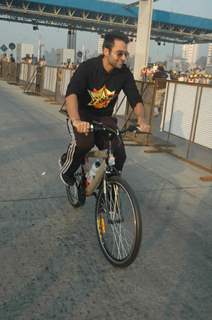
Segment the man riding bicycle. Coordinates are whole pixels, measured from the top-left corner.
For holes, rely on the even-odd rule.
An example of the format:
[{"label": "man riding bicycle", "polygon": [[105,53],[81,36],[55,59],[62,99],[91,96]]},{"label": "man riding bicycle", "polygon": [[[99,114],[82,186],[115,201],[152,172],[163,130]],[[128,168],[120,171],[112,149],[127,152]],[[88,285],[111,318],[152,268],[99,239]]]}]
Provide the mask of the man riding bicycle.
[{"label": "man riding bicycle", "polygon": [[[66,94],[66,102],[68,115],[73,128],[73,139],[69,145],[66,153],[61,156],[60,161],[61,170],[60,175],[61,179],[65,185],[73,185],[74,181],[74,174],[80,165],[85,156],[92,148],[95,144],[101,150],[105,149],[107,142],[107,135],[102,132],[90,133],[90,122],[94,121],[98,121],[112,128],[117,128],[117,120],[112,115],[114,107],[118,97],[119,92],[123,90],[137,118],[137,123],[140,130],[144,132],[150,132],[150,127],[146,122],[144,118],[144,110],[141,97],[139,94],[132,74],[125,64],[128,56],[127,47],[129,40],[125,35],[119,32],[112,32],[105,35],[103,46],[103,55],[88,60],[80,64],[80,65],[72,77],[68,86]],[[118,171],[122,170],[126,157],[124,145],[122,141],[116,137],[112,141],[112,149],[115,159],[115,166]]]}]

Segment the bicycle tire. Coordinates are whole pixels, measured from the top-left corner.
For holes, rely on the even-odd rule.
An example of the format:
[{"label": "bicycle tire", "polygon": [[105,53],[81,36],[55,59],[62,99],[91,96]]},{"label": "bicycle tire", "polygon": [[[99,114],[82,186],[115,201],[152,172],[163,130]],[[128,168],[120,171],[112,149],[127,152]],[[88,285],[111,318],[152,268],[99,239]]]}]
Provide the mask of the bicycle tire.
[{"label": "bicycle tire", "polygon": [[[127,267],[134,261],[138,254],[141,242],[142,236],[142,219],[140,209],[134,192],[127,182],[121,177],[117,176],[114,176],[106,180],[106,193],[104,190],[104,183],[98,193],[96,202],[95,219],[97,235],[100,246],[105,256],[109,262],[113,265],[117,267]],[[117,207],[117,210],[113,208],[113,216],[119,217],[111,219],[111,214],[110,209],[106,204],[106,202],[111,203],[108,199],[105,199],[105,194],[109,194],[108,191],[109,189],[116,190],[113,186],[119,187],[118,192],[120,204],[121,204],[121,198],[122,194],[121,192],[125,193],[130,204],[132,211],[130,215],[132,215],[132,230],[133,238],[132,243],[126,255],[122,257],[119,252],[120,257],[116,257],[112,251],[116,249],[118,251],[127,251],[123,244],[121,244],[122,240],[122,235],[120,235],[118,239],[121,248],[123,245],[123,249],[118,248],[117,240],[114,231],[111,232],[112,228],[116,233],[116,229],[113,225],[117,224],[120,231],[120,234],[122,229],[125,234],[127,239],[128,232],[124,226],[127,219],[127,217],[123,215],[123,210],[116,214],[116,211],[119,211],[117,203],[119,201],[114,200],[114,207]],[[107,233],[111,233],[113,238],[113,246],[112,250],[108,247]],[[117,248],[114,249],[114,244],[116,241]],[[126,246],[128,246],[127,240],[125,238]],[[104,206],[104,200],[105,202],[105,209]],[[118,197],[115,194],[114,197]]]}]

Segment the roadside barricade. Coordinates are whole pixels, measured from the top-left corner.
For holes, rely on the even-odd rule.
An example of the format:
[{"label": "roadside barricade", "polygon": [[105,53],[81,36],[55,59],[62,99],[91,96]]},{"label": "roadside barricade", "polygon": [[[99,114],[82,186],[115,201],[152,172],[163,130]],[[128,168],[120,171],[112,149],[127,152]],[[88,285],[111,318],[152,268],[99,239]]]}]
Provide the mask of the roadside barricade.
[{"label": "roadside barricade", "polygon": [[55,96],[55,100],[59,102],[59,103],[63,103],[64,101],[67,88],[67,87],[69,83],[73,73],[72,72],[70,69],[60,68],[58,68],[57,75],[56,89]]},{"label": "roadside barricade", "polygon": [[175,144],[175,148],[169,152],[191,163],[196,164],[207,169],[212,173],[212,110],[211,106],[212,96],[212,86],[201,84],[192,84],[180,82],[169,81],[167,86],[165,100],[163,108],[161,127],[161,135],[163,135],[163,139],[168,143]]},{"label": "roadside barricade", "polygon": [[42,78],[43,82],[41,86],[41,93],[45,95],[47,95],[54,96],[56,91],[57,72],[57,67],[53,67],[45,66],[43,67],[44,73],[42,74]]}]

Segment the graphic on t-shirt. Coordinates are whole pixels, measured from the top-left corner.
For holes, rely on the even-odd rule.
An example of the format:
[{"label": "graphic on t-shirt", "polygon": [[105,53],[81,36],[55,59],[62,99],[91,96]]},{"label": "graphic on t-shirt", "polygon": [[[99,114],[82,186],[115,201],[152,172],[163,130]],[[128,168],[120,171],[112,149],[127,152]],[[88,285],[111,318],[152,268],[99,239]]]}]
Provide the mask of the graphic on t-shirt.
[{"label": "graphic on t-shirt", "polygon": [[105,85],[101,88],[99,89],[95,89],[95,87],[92,91],[88,90],[89,94],[90,95],[92,100],[90,101],[88,105],[92,106],[97,109],[99,109],[106,108],[110,102],[115,96],[115,91],[111,91],[107,89]]}]

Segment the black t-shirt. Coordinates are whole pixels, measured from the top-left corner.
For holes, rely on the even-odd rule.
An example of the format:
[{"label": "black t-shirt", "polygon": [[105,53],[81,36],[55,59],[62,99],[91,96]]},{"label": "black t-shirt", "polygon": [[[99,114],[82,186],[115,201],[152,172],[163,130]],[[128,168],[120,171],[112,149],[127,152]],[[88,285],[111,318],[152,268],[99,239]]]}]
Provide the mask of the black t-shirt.
[{"label": "black t-shirt", "polygon": [[109,74],[103,67],[103,55],[95,58],[92,58],[80,64],[80,65],[73,75],[67,88],[66,97],[72,94],[76,94],[78,98],[79,113],[98,116],[108,116],[112,115],[114,106],[117,100],[119,92],[123,90],[127,97],[132,109],[138,102],[142,102],[142,99],[138,92],[133,76],[129,69],[124,64],[121,69],[114,68]]}]

